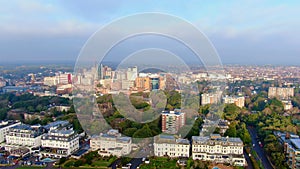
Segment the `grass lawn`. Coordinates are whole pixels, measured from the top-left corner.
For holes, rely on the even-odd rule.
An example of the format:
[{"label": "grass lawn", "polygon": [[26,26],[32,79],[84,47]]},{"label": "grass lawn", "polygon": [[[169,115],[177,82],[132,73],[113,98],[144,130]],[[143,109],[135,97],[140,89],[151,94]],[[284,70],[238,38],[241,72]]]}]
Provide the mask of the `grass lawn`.
[{"label": "grass lawn", "polygon": [[66,161],[63,165],[64,168],[107,168],[111,163],[117,159],[116,157],[113,157],[108,160],[99,159],[95,159],[93,160],[91,165],[87,164],[83,164],[83,165],[78,167],[74,167],[74,163],[77,161],[74,159],[70,159]]},{"label": "grass lawn", "polygon": [[106,161],[94,161],[92,164],[95,166],[102,166],[107,167],[110,163]]},{"label": "grass lawn", "polygon": [[139,167],[142,169],[177,169],[179,168],[176,164],[177,160],[165,158],[163,157],[154,157],[156,158],[151,158],[150,160],[150,164],[143,164]]},{"label": "grass lawn", "polygon": [[44,167],[30,166],[20,166],[16,169],[41,169],[46,167]]}]

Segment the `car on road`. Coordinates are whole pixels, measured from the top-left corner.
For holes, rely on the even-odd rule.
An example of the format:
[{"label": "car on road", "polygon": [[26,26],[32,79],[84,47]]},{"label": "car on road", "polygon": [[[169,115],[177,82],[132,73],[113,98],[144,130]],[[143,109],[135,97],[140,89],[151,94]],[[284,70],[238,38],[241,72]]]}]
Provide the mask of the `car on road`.
[{"label": "car on road", "polygon": [[150,163],[150,159],[146,159],[145,162],[145,164],[149,164]]}]

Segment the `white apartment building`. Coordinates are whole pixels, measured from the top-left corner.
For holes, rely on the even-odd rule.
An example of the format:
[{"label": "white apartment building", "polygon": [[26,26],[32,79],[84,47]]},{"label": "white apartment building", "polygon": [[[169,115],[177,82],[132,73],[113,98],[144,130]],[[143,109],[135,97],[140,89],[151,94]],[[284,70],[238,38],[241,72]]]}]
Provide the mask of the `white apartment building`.
[{"label": "white apartment building", "polygon": [[289,99],[294,96],[294,88],[290,87],[269,87],[268,93],[268,97],[271,98],[277,97],[277,98],[282,100],[283,99]]},{"label": "white apartment building", "polygon": [[245,106],[245,97],[241,96],[227,96],[223,97],[223,102],[226,104],[234,104],[239,107],[242,108]]},{"label": "white apartment building", "polygon": [[43,150],[42,150],[41,154],[47,157],[56,158],[68,157],[69,156],[73,153],[79,149],[79,137],[77,133],[72,129],[55,129],[51,130],[42,136],[41,141],[42,146]]},{"label": "white apartment building", "polygon": [[220,102],[221,98],[222,92],[216,92],[214,93],[205,93],[201,94],[201,105],[214,104],[216,104]]},{"label": "white apartment building", "polygon": [[0,143],[4,142],[6,139],[7,134],[8,136],[9,130],[10,128],[15,126],[21,124],[21,122],[11,121],[3,121],[1,122],[0,123]]},{"label": "white apartment building", "polygon": [[90,146],[92,150],[99,150],[98,153],[103,156],[107,156],[114,155],[119,157],[130,153],[132,149],[132,139],[129,137],[122,137],[118,130],[111,129],[106,133],[105,134],[101,133],[100,134],[99,136],[92,136],[91,140],[90,141]]},{"label": "white apartment building", "polygon": [[167,156],[172,158],[179,157],[189,157],[190,155],[190,145],[189,140],[185,139],[177,138],[177,140],[174,136],[170,135],[159,135],[154,137],[154,155],[157,156]]},{"label": "white apartment building", "polygon": [[39,147],[41,144],[41,140],[42,132],[41,132],[37,129],[35,129],[32,127],[28,125],[23,124],[19,124],[19,125],[14,126],[9,129],[9,133],[6,136],[6,142],[7,146],[15,146],[34,147]]},{"label": "white apartment building", "polygon": [[44,77],[44,85],[49,86],[56,86],[58,84],[58,80],[59,80],[57,76],[52,76],[54,77]]},{"label": "white apartment building", "polygon": [[194,160],[213,161],[219,163],[230,163],[231,165],[238,166],[245,166],[246,164],[245,157],[244,159],[243,152],[243,143],[241,139],[239,138],[234,138],[222,137],[218,134],[211,134],[213,135],[203,137],[199,136],[193,136],[192,139],[192,157]]}]

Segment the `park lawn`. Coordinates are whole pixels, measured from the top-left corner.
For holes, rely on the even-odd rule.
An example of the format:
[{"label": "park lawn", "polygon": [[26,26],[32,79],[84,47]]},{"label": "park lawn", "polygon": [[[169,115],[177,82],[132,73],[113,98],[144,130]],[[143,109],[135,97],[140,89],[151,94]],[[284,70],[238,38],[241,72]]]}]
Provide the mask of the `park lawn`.
[{"label": "park lawn", "polygon": [[154,168],[159,169],[176,169],[180,168],[176,165],[177,160],[165,158],[163,157],[154,157],[156,158],[151,158],[150,160],[150,164],[145,164],[145,163],[140,166],[141,169],[156,169]]}]

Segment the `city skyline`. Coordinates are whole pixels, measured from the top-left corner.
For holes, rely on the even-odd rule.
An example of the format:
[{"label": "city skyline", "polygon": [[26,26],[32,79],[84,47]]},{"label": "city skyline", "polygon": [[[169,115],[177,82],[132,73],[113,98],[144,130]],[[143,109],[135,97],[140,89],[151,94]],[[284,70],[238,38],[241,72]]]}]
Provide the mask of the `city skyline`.
[{"label": "city skyline", "polygon": [[252,64],[299,65],[300,62],[297,55],[299,52],[299,36],[295,36],[299,31],[300,22],[296,17],[299,6],[298,2],[293,2],[267,1],[259,2],[248,1],[241,3],[231,1],[215,3],[209,3],[204,1],[172,2],[163,1],[152,4],[148,1],[132,1],[128,3],[116,1],[90,1],[84,2],[62,1],[36,1],[32,0],[27,2],[19,1],[11,1],[8,3],[0,2],[1,21],[0,32],[1,37],[0,44],[1,56],[0,64],[15,63],[31,63],[35,62],[46,63],[57,63],[66,62],[75,63],[78,55],[82,47],[90,36],[96,31],[103,26],[118,18],[142,12],[159,12],[166,13],[180,17],[195,25],[198,28],[208,37],[216,48],[223,63],[224,64]]}]

